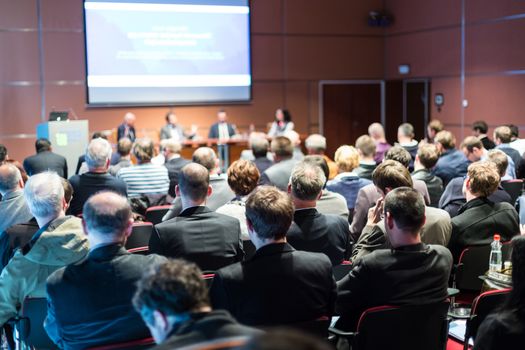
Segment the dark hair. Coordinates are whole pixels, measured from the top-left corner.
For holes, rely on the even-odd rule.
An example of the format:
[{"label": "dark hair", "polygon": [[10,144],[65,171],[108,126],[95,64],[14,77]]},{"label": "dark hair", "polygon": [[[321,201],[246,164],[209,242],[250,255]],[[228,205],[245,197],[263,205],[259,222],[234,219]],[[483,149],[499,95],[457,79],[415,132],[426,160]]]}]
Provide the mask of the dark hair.
[{"label": "dark hair", "polygon": [[308,334],[289,329],[275,329],[252,338],[246,345],[241,348],[243,350],[291,350],[289,349],[298,350],[328,350],[332,349],[327,343]]},{"label": "dark hair", "polygon": [[525,319],[525,236],[518,235],[511,240],[512,248],[511,260],[512,262],[512,288],[503,307],[503,310],[507,310],[517,314],[518,318],[522,320]]},{"label": "dark hair", "polygon": [[95,139],[99,138],[103,138],[103,139],[107,140],[107,135],[103,132],[97,131],[92,134],[92,140]]},{"label": "dark hair", "polygon": [[133,142],[128,138],[126,137],[124,137],[120,139],[117,144],[117,152],[118,152],[120,156],[125,156],[129,155],[133,146]]},{"label": "dark hair", "polygon": [[477,131],[483,134],[486,134],[488,130],[488,126],[486,122],[482,120],[478,120],[480,121],[475,121],[472,125],[472,130]]},{"label": "dark hair", "polygon": [[252,224],[255,231],[260,238],[265,239],[279,239],[285,237],[293,219],[294,211],[294,207],[291,198],[285,193],[272,186],[260,186],[253,191],[249,196],[246,202],[246,218]]},{"label": "dark hair", "polygon": [[404,148],[401,146],[397,145],[392,147],[385,153],[384,160],[394,160],[400,163],[407,168],[408,168],[412,159],[412,157],[408,151]]},{"label": "dark hair", "polygon": [[199,164],[195,163],[190,163],[183,167],[179,175],[178,183],[180,190],[184,194],[182,195],[188,196],[191,200],[196,201],[204,200],[207,196],[209,184],[209,171],[203,166]]},{"label": "dark hair", "polygon": [[102,191],[90,197],[83,206],[83,217],[89,232],[94,231],[100,234],[111,236],[120,236],[128,226],[132,213],[131,208],[126,198],[116,193],[108,191]]},{"label": "dark hair", "polygon": [[469,153],[473,153],[474,148],[483,149],[483,145],[479,138],[475,136],[467,136],[463,141],[460,146],[460,150],[466,148]]},{"label": "dark hair", "polygon": [[48,139],[44,138],[40,138],[36,140],[35,145],[36,152],[38,153],[51,150],[51,143]]},{"label": "dark hair", "polygon": [[374,185],[380,189],[385,193],[387,187],[392,189],[400,187],[413,187],[413,181],[407,168],[400,163],[394,160],[386,160],[379,164],[372,174],[372,178]]},{"label": "dark hair", "polygon": [[133,147],[133,152],[135,156],[140,163],[145,163],[150,162],[154,155],[154,146],[152,141],[148,139],[140,139],[135,141],[135,143]]},{"label": "dark hair", "polygon": [[244,196],[247,195],[253,191],[257,185],[260,177],[260,173],[254,163],[250,161],[240,159],[231,164],[227,171],[227,180],[230,187],[236,195]]},{"label": "dark hair", "polygon": [[425,203],[421,194],[412,188],[408,187],[399,187],[391,191],[385,196],[384,205],[384,212],[391,214],[396,224],[400,229],[405,230],[414,234],[417,234],[425,222]]},{"label": "dark hair", "polygon": [[516,125],[512,124],[508,124],[507,126],[508,126],[511,132],[511,136],[517,138],[519,137],[519,129]]},{"label": "dark hair", "polygon": [[175,114],[171,109],[170,111],[166,113],[165,118],[166,122],[169,122],[169,119],[170,115],[175,115]]},{"label": "dark hair", "polygon": [[4,161],[5,161],[7,154],[7,148],[2,144],[0,144],[0,163]]},{"label": "dark hair", "polygon": [[287,109],[283,108],[278,108],[280,109],[283,115],[283,121],[287,123],[292,121],[291,113]]},{"label": "dark hair", "polygon": [[325,175],[326,179],[330,178],[329,177],[329,169],[327,161],[325,160],[323,156],[317,155],[307,155],[303,160],[303,162],[310,164],[316,165],[316,166],[320,167]]}]

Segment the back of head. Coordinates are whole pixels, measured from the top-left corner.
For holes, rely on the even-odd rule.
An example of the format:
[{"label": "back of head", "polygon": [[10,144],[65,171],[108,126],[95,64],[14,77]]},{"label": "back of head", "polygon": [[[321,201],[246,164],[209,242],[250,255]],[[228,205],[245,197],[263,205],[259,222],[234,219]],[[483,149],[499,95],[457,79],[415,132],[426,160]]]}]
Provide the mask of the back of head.
[{"label": "back of head", "polygon": [[324,174],[326,179],[328,179],[329,175],[329,169],[328,165],[326,161],[323,156],[317,155],[307,155],[303,160],[304,163],[311,164],[317,166],[322,170]]},{"label": "back of head", "polygon": [[469,153],[473,152],[474,148],[476,148],[480,150],[484,148],[482,143],[478,137],[474,136],[467,136],[463,141],[460,146],[461,149],[467,149]]},{"label": "back of head", "polygon": [[369,126],[368,131],[369,136],[373,138],[373,139],[377,139],[384,138],[385,135],[383,126],[379,123],[373,123]]},{"label": "back of head", "polygon": [[384,160],[394,160],[400,163],[407,168],[408,168],[412,159],[412,158],[409,152],[404,148],[401,146],[397,145],[392,147],[385,153]]},{"label": "back of head", "polygon": [[162,142],[163,149],[167,151],[171,154],[178,154],[181,152],[182,146],[180,142],[172,138],[168,139],[166,139],[162,140],[163,144]]},{"label": "back of head", "polygon": [[119,140],[117,146],[117,152],[118,152],[120,156],[124,157],[129,155],[133,146],[133,143],[129,138],[125,137]]},{"label": "back of head", "polygon": [[182,195],[195,202],[202,201],[206,198],[208,192],[209,182],[209,171],[203,166],[199,164],[195,163],[190,163],[183,167],[179,175],[179,181],[178,185],[182,194]]},{"label": "back of head", "polygon": [[486,134],[488,131],[488,126],[486,122],[482,120],[478,120],[480,121],[475,121],[472,125],[472,130],[479,132],[481,134]]},{"label": "back of head", "polygon": [[112,239],[123,238],[132,218],[131,208],[126,198],[113,192],[103,191],[96,194],[90,197],[83,207],[83,217],[87,230],[90,235],[96,235],[102,238]]},{"label": "back of head", "polygon": [[6,162],[5,164],[0,165],[0,193],[3,194],[19,189],[19,185],[22,178],[21,173],[15,165]]},{"label": "back of head", "polygon": [[296,165],[293,170],[290,179],[292,196],[300,200],[309,201],[316,200],[321,192],[326,182],[326,176],[320,167],[305,162],[301,162]]},{"label": "back of head", "polygon": [[513,124],[509,124],[506,126],[508,126],[511,132],[511,138],[514,139],[519,137],[519,130],[518,126],[517,126]]},{"label": "back of head", "polygon": [[249,196],[246,202],[246,218],[251,224],[259,239],[279,239],[284,238],[291,224],[294,213],[294,206],[290,197],[285,193],[272,186],[260,186],[253,191]]},{"label": "back of head", "polygon": [[443,124],[440,120],[434,119],[429,122],[427,128],[437,133],[443,130],[444,129],[444,125]]},{"label": "back of head", "polygon": [[398,134],[402,136],[410,138],[414,138],[415,134],[413,125],[409,123],[402,123],[398,128]]},{"label": "back of head", "polygon": [[425,203],[421,194],[417,191],[410,187],[400,187],[391,191],[385,196],[384,203],[385,217],[388,212],[394,220],[398,228],[403,231],[415,235],[420,231],[425,221]]},{"label": "back of head", "polygon": [[432,169],[436,164],[439,158],[439,151],[435,145],[433,144],[425,144],[421,146],[420,146],[417,153],[418,158],[421,164],[427,169]]},{"label": "back of head", "polygon": [[0,144],[0,163],[4,162],[6,160],[7,156],[7,148],[2,144]]},{"label": "back of head", "polygon": [[372,157],[375,155],[376,151],[376,147],[375,143],[371,137],[367,135],[361,135],[356,141],[355,147],[360,151],[364,158],[365,157]]},{"label": "back of head", "polygon": [[254,163],[246,160],[238,160],[231,164],[227,171],[227,180],[230,187],[235,194],[239,196],[245,196],[252,192],[257,186],[260,177],[260,173]]},{"label": "back of head", "polygon": [[498,170],[500,177],[502,177],[506,175],[508,164],[509,164],[507,155],[502,151],[498,149],[493,149],[488,152],[488,160],[494,163],[496,166]]},{"label": "back of head", "polygon": [[137,159],[140,163],[146,163],[150,162],[154,155],[154,147],[153,143],[150,139],[145,138],[136,140],[133,149],[133,153]]},{"label": "back of head", "polygon": [[291,140],[287,137],[281,136],[276,136],[271,142],[271,151],[277,156],[281,158],[291,158],[293,155],[294,149],[294,145],[293,145]]},{"label": "back of head", "polygon": [[93,169],[105,167],[108,163],[111,158],[112,149],[110,143],[106,140],[102,138],[96,138],[91,141],[86,149],[85,158],[86,163],[89,169]]},{"label": "back of head", "polygon": [[250,137],[249,144],[250,142],[250,147],[252,151],[255,158],[266,157],[268,151],[270,146],[268,141],[263,133],[253,133]]},{"label": "back of head", "polygon": [[499,140],[502,144],[510,143],[512,139],[511,129],[507,126],[498,126],[494,131],[494,138]]},{"label": "back of head", "polygon": [[40,138],[36,140],[35,145],[36,153],[38,153],[51,150],[51,143],[48,139],[44,138]]},{"label": "back of head", "polygon": [[359,155],[357,151],[353,146],[344,145],[339,147],[336,151],[334,156],[334,160],[338,167],[341,172],[350,172],[359,166]]},{"label": "back of head", "polygon": [[311,134],[305,141],[305,146],[309,153],[314,154],[324,154],[325,151],[327,146],[326,145],[326,138],[323,136],[319,134]]},{"label": "back of head", "polygon": [[31,212],[35,217],[39,218],[57,217],[60,213],[63,207],[64,193],[64,189],[61,178],[54,172],[48,172],[50,171],[32,175],[27,182],[24,189],[24,196]]},{"label": "back of head", "polygon": [[500,177],[498,170],[496,166],[493,162],[489,161],[480,161],[471,164],[468,168],[467,174],[470,184],[470,191],[474,196],[479,197],[487,197],[491,195],[497,188],[500,181]]},{"label": "back of head", "polygon": [[456,143],[456,139],[454,135],[449,131],[445,130],[438,132],[435,137],[435,142],[440,144],[447,150],[456,148],[455,147]]},{"label": "back of head", "polygon": [[215,169],[217,165],[217,157],[213,149],[206,147],[201,147],[194,151],[192,158],[193,162],[201,165],[209,171],[211,171]]},{"label": "back of head", "polygon": [[384,160],[381,164],[377,166],[372,175],[372,179],[375,186],[385,193],[387,188],[394,189],[400,187],[413,187],[413,181],[408,170],[405,166],[398,162],[394,160]]}]

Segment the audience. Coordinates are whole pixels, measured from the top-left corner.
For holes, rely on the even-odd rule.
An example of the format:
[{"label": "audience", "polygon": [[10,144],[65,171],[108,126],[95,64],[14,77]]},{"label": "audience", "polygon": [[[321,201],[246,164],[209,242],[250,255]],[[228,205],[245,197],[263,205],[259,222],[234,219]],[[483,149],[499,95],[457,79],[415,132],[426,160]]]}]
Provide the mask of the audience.
[{"label": "audience", "polygon": [[479,121],[475,121],[472,125],[472,132],[473,136],[477,137],[482,143],[484,148],[487,150],[491,150],[492,149],[496,146],[494,142],[487,136],[488,130],[488,126],[486,122],[481,120]]},{"label": "audience", "polygon": [[523,157],[525,156],[525,139],[520,139],[519,136],[519,129],[516,125],[510,124],[507,126],[510,128],[511,132],[511,139],[510,146],[516,150],[517,150],[519,154]]},{"label": "audience", "polygon": [[[136,283],[140,278],[145,266],[164,261],[160,256],[154,255],[146,256],[128,253],[124,247],[127,239],[131,233],[133,224],[131,208],[126,198],[112,192],[102,191],[89,198],[83,207],[83,228],[91,249],[86,260],[78,264],[73,264],[55,271],[47,280],[48,308],[45,329],[50,337],[60,348],[73,349],[83,349],[95,346],[146,338],[149,334],[138,313],[134,311],[131,300],[136,287]],[[86,157],[88,164],[90,157]]]},{"label": "audience", "polygon": [[112,191],[127,197],[127,188],[125,182],[112,176],[108,172],[112,150],[111,146],[108,141],[102,138],[92,139],[87,148],[85,155],[85,161],[88,168],[88,172],[78,175],[74,175],[69,179],[74,191],[74,196],[67,211],[71,215],[77,215],[82,214],[82,209],[86,201],[94,194],[100,191],[107,190]]},{"label": "audience", "polygon": [[300,161],[304,159],[304,155],[301,149],[301,143],[300,136],[297,132],[293,130],[288,130],[283,136],[289,138],[294,148],[293,151],[293,157],[296,161]]},{"label": "audience", "polygon": [[294,130],[294,124],[292,120],[290,112],[286,109],[282,108],[278,108],[275,113],[275,119],[270,128],[268,132],[268,137],[273,138],[284,135],[288,131]]},{"label": "audience", "polygon": [[246,225],[245,206],[247,197],[257,186],[260,176],[259,172],[254,163],[246,160],[236,160],[227,170],[228,184],[233,192],[235,193],[235,198],[217,209],[216,212],[222,214],[230,216],[237,219],[240,224],[242,239],[247,240],[249,239],[248,230]]},{"label": "audience", "polygon": [[525,160],[523,159],[521,154],[510,145],[510,143],[512,140],[512,136],[511,129],[507,126],[499,126],[494,131],[494,139],[496,146],[496,148],[502,151],[506,154],[513,160],[515,168],[516,174],[521,175],[522,169],[521,169],[524,165]]},{"label": "audience", "polygon": [[427,135],[425,139],[424,138],[424,143],[432,144],[435,143],[435,137],[437,133],[443,130],[444,130],[444,126],[442,122],[436,119],[433,119],[428,123],[427,128]]},{"label": "audience", "polygon": [[287,190],[288,181],[292,171],[298,160],[293,158],[294,152],[294,146],[289,138],[282,136],[276,136],[271,142],[271,148],[274,158],[275,164],[262,173],[260,181],[261,185],[273,185],[283,191]]},{"label": "audience", "polygon": [[[476,162],[480,160],[485,160],[488,158],[489,150],[485,149],[481,141],[477,137],[473,136],[467,136],[463,141],[460,146],[460,148],[470,162]],[[501,180],[504,181],[516,178],[515,166],[514,162],[511,157],[507,156],[508,160],[507,162],[508,166],[505,170],[504,175]]]},{"label": "audience", "polygon": [[[76,167],[75,174],[79,174],[87,172],[87,167],[85,164],[85,153],[78,157],[78,159]],[[94,132],[92,135],[91,140],[99,138],[103,138],[107,140],[107,136],[103,133],[101,132]]]},{"label": "audience", "polygon": [[326,138],[319,134],[311,134],[305,141],[305,146],[309,155],[317,155],[322,156],[325,160],[327,164],[329,169],[329,173],[328,180],[331,180],[337,176],[338,172],[338,167],[336,163],[332,160],[325,154],[327,145]]},{"label": "audience", "polygon": [[376,153],[376,146],[373,140],[370,136],[366,135],[361,135],[356,141],[355,147],[358,151],[359,155],[359,167],[355,169],[356,174],[361,178],[372,180],[372,174],[377,165],[374,156]]},{"label": "audience", "polygon": [[162,350],[181,349],[205,342],[240,336],[254,336],[263,332],[241,325],[226,310],[212,310],[209,299],[207,286],[201,277],[202,273],[196,265],[182,260],[169,260],[153,266],[147,270],[139,281],[133,300],[134,307],[141,316],[151,333],[158,346],[153,349]]},{"label": "audience", "polygon": [[250,260],[234,264],[221,269],[216,272],[210,291],[211,302],[215,309],[226,309],[242,324],[257,326],[274,326],[314,320],[322,316],[332,316],[335,299],[335,283],[332,273],[332,266],[327,256],[322,254],[294,250],[286,241],[286,235],[293,218],[294,208],[291,198],[285,193],[269,186],[260,186],[248,198],[246,204],[247,224],[251,240],[256,248],[256,253]]},{"label": "audience", "polygon": [[205,206],[206,200],[212,193],[208,170],[200,164],[192,163],[184,167],[179,176],[179,183],[175,188],[177,197],[180,198],[182,210],[179,216],[168,220],[156,225],[150,239],[149,246],[149,252],[175,258],[182,258],[196,263],[202,270],[213,271],[243,259],[244,255],[239,221],[232,217],[214,212],[209,208]]},{"label": "audience", "polygon": [[415,156],[416,158],[418,147],[418,142],[414,139],[415,135],[414,128],[410,123],[404,123],[399,126],[397,136],[398,141],[398,145],[402,147],[409,152],[411,157],[411,161],[409,165],[409,171],[413,171]]},{"label": "audience", "polygon": [[6,229],[13,225],[26,222],[32,218],[32,215],[28,207],[23,194],[24,183],[22,179],[21,174],[17,167],[8,163],[0,165],[0,193],[1,197],[0,204],[0,239]]},{"label": "audience", "polygon": [[373,139],[376,145],[376,152],[374,158],[377,165],[383,161],[384,155],[392,146],[386,141],[385,134],[383,126],[379,123],[373,123],[368,127],[368,132],[369,136]]},{"label": "audience", "polygon": [[437,162],[433,171],[433,174],[441,178],[445,187],[453,178],[464,176],[466,173],[469,162],[463,153],[455,148],[456,144],[456,139],[452,133],[444,130],[438,133],[435,138],[435,143],[441,155]]},{"label": "audience", "polygon": [[348,247],[349,231],[348,221],[339,216],[333,215],[326,215],[319,213],[316,207],[316,202],[320,198],[326,178],[321,168],[312,164],[303,162],[296,165],[291,176],[288,191],[292,198],[295,209],[293,221],[286,235],[287,242],[296,249],[306,251],[323,253],[327,255],[334,266],[341,264],[345,257],[345,254]]},{"label": "audience", "polygon": [[121,168],[127,168],[132,166],[131,156],[131,152],[133,145],[132,141],[126,137],[120,139],[117,144],[117,152],[119,156],[118,162],[115,164],[110,166],[109,171],[110,175],[116,176],[118,172]]},{"label": "audience", "polygon": [[164,166],[168,169],[168,176],[170,181],[168,193],[171,197],[176,198],[175,187],[178,183],[178,178],[182,168],[186,165],[190,163],[190,161],[186,159],[182,158],[181,154],[180,154],[182,147],[181,143],[175,139],[171,138],[163,140],[163,149],[165,160]]},{"label": "audience", "polygon": [[136,116],[132,113],[131,112],[127,112],[124,117],[124,121],[123,122],[117,129],[117,141],[119,141],[123,138],[128,138],[132,141],[130,142],[135,142],[136,138],[136,132],[134,126],[136,120]]},{"label": "audience", "polygon": [[436,164],[439,158],[439,152],[437,148],[434,144],[424,144],[419,147],[414,164],[414,171],[411,176],[415,180],[420,180],[426,183],[427,189],[429,193],[430,201],[430,205],[433,207],[438,207],[441,196],[443,192],[443,181],[438,177],[432,174],[432,170]]},{"label": "audience", "polygon": [[243,150],[241,154],[241,159],[253,161],[260,173],[261,174],[274,164],[272,155],[269,151],[270,145],[264,133],[257,133],[253,132],[250,136],[249,142],[250,150]]},{"label": "audience", "polygon": [[487,198],[497,189],[500,179],[496,165],[488,161],[482,161],[471,164],[468,168],[467,178],[464,180],[463,191],[467,202],[458,210],[458,215],[452,218],[452,235],[449,243],[449,247],[456,261],[457,261],[463,249],[469,246],[488,244],[492,242],[494,233],[500,234],[502,241],[510,240],[514,235],[519,234],[519,219],[516,210],[508,203],[494,203]]},{"label": "audience", "polygon": [[36,154],[28,157],[23,161],[23,166],[27,174],[30,176],[46,171],[54,171],[60,176],[66,179],[68,178],[68,168],[66,159],[62,156],[52,152],[51,142],[44,138],[38,138],[35,143]]},{"label": "audience", "polygon": [[421,229],[425,222],[425,204],[421,194],[411,188],[402,187],[390,191],[385,198],[382,207],[375,211],[374,215],[384,215],[384,224],[388,238],[392,248],[377,250],[357,261],[349,274],[337,283],[338,296],[336,306],[336,312],[341,316],[335,327],[345,330],[354,330],[362,311],[370,307],[385,305],[418,305],[444,302],[448,295],[447,291],[448,281],[452,265],[452,256],[446,248],[438,245],[427,245],[421,241]]}]

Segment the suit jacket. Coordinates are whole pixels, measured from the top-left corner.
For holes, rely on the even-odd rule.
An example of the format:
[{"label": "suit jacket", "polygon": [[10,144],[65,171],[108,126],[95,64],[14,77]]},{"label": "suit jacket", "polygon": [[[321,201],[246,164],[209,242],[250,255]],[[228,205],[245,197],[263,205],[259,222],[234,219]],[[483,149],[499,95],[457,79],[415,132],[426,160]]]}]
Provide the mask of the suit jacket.
[{"label": "suit jacket", "polygon": [[27,222],[14,225],[9,228],[0,234],[0,272],[9,263],[10,259],[14,256],[16,249],[23,247],[29,242],[33,236],[39,229],[38,223],[37,223],[35,218],[33,218]]},{"label": "suit jacket", "polygon": [[439,201],[444,190],[443,182],[440,178],[436,176],[431,174],[431,172],[427,169],[421,169],[413,172],[411,177],[415,180],[419,180],[423,181],[427,185],[427,189],[430,197],[430,205],[437,208],[439,205]]},{"label": "suit jacket", "polygon": [[195,313],[190,315],[191,319],[181,325],[173,331],[163,343],[153,348],[153,350],[170,350],[195,345],[204,342],[227,338],[242,336],[255,336],[263,333],[261,331],[250,327],[244,326],[239,323],[225,310],[214,310],[214,311],[203,313]]},{"label": "suit jacket", "polygon": [[286,237],[289,244],[298,250],[323,253],[329,257],[333,265],[339,265],[344,260],[349,238],[349,225],[347,220],[340,216],[332,215],[324,215],[320,213],[314,208],[295,210],[293,222],[289,229]]},{"label": "suit jacket", "polygon": [[136,283],[141,277],[145,269],[149,266],[160,262],[165,259],[156,255],[145,256],[129,254],[120,244],[109,244],[93,249],[82,263],[68,266],[58,270],[49,277],[47,283],[48,305],[48,312],[45,327],[52,340],[63,349],[84,349],[95,346],[149,337],[149,332],[141,317],[134,309],[131,301],[136,288]]},{"label": "suit jacket", "polygon": [[29,176],[50,170],[56,172],[60,176],[66,179],[68,178],[68,170],[66,158],[60,155],[54,153],[50,151],[43,151],[31,156],[26,158],[23,163],[23,166],[28,175]]},{"label": "suit jacket", "polygon": [[257,157],[259,158],[255,158],[253,161],[255,165],[259,171],[260,174],[262,174],[275,163],[266,157]]},{"label": "suit jacket", "polygon": [[169,139],[173,137],[173,134],[176,134],[175,138],[179,140],[177,141],[182,141],[186,139],[183,128],[179,125],[166,124],[166,125],[161,128],[160,134],[160,138],[161,140],[165,139]]},{"label": "suit jacket", "polygon": [[463,152],[456,149],[452,149],[446,151],[441,155],[432,172],[432,174],[437,176],[441,178],[445,187],[453,178],[460,177],[466,175],[468,166],[470,163],[463,153]]},{"label": "suit jacket", "polygon": [[181,157],[177,157],[172,159],[165,162],[164,165],[168,170],[168,176],[170,181],[168,193],[171,196],[175,198],[176,197],[175,190],[175,186],[178,185],[178,180],[180,172],[183,167],[192,162]]},{"label": "suit jacket", "polygon": [[485,136],[481,138],[480,137],[480,142],[481,141],[483,145],[486,150],[490,150],[496,147],[495,143],[491,140],[487,137],[489,136]]},{"label": "suit jacket", "polygon": [[182,258],[196,263],[203,270],[216,270],[222,267],[243,260],[244,254],[239,223],[237,219],[211,211],[208,207],[197,206],[185,209],[179,216],[156,225],[149,243],[149,252],[175,258]]},{"label": "suit jacket", "polygon": [[262,175],[260,181],[261,185],[271,185],[275,186],[281,190],[286,191],[289,181],[292,172],[294,167],[298,162],[297,160],[292,158],[293,159],[289,159],[281,161],[268,168]]},{"label": "suit jacket", "polygon": [[[213,139],[218,139],[220,135],[219,134],[219,123],[216,123],[211,126],[209,131],[208,138]],[[227,123],[228,133],[229,137],[232,137],[234,134],[235,136],[235,130],[232,125],[233,124]]]},{"label": "suit jacket", "polygon": [[288,243],[275,243],[259,248],[252,258],[246,261],[228,266],[216,272],[210,291],[210,297],[214,308],[228,310],[240,323],[252,326],[274,326],[314,320],[322,316],[332,316],[336,295],[335,283],[332,273],[332,266],[327,256],[321,254],[294,250]]},{"label": "suit jacket", "polygon": [[0,201],[0,234],[8,228],[13,225],[21,223],[26,222],[32,218],[33,216],[30,211],[26,201],[23,194],[23,190],[21,189],[6,193],[4,197]]},{"label": "suit jacket", "polygon": [[322,214],[332,214],[344,217],[348,222],[349,216],[349,211],[347,206],[346,199],[341,195],[337,193],[332,192],[325,189],[322,192],[321,198],[317,201],[316,205],[316,209]]},{"label": "suit jacket", "polygon": [[468,246],[489,244],[493,241],[493,237],[496,233],[500,234],[502,241],[508,241],[514,236],[520,234],[518,214],[511,204],[505,203],[495,203],[486,198],[479,197],[470,201],[461,207],[456,217],[452,218],[452,233],[449,247],[456,261],[463,250]]},{"label": "suit jacket", "polygon": [[[126,126],[124,123],[120,125],[119,126],[117,130],[117,141],[118,141],[122,138],[127,136],[125,134]],[[128,127],[128,133],[127,137],[133,142],[135,141],[136,137],[136,132],[134,127]]]},{"label": "suit jacket", "polygon": [[452,265],[452,256],[446,247],[421,244],[418,244],[391,249],[385,249],[377,250],[356,262],[350,273],[337,283],[338,294],[336,306],[336,312],[342,316],[337,323],[336,327],[345,330],[355,330],[356,321],[364,310],[370,307],[385,305],[420,305],[437,303],[446,299],[448,295],[447,290],[449,277]]}]

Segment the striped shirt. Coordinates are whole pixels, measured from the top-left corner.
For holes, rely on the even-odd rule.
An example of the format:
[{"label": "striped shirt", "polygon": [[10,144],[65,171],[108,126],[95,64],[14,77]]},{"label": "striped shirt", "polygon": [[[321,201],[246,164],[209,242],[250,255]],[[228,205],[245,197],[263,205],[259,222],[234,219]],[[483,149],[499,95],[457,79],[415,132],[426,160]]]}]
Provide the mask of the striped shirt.
[{"label": "striped shirt", "polygon": [[121,179],[127,184],[128,192],[128,197],[137,197],[143,194],[167,194],[169,187],[169,180],[167,168],[163,166],[148,163],[146,164],[138,165],[120,169],[117,174],[117,178]]}]

